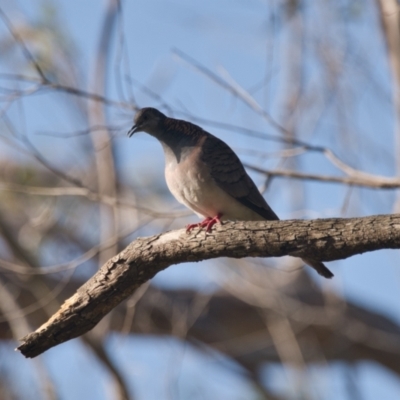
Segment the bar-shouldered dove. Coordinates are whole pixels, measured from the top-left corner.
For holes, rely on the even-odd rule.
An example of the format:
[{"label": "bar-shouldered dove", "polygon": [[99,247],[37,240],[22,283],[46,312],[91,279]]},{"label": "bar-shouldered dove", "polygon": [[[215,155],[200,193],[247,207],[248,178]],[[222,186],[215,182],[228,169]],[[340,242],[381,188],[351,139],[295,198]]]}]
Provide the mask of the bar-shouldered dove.
[{"label": "bar-shouldered dove", "polygon": [[[196,125],[186,121],[169,118],[155,108],[142,108],[135,116],[134,125],[128,133],[129,138],[136,132],[143,131],[155,137],[161,142],[165,155],[165,177],[169,189],[176,199],[187,207],[204,220],[197,224],[187,225],[188,232],[195,227],[202,227],[209,231],[215,223],[225,220],[279,220],[277,216],[267,203],[246,171],[238,157],[226,143]],[[333,277],[332,273],[323,263],[310,259],[303,259],[304,262],[312,267],[321,275],[327,278]]]}]

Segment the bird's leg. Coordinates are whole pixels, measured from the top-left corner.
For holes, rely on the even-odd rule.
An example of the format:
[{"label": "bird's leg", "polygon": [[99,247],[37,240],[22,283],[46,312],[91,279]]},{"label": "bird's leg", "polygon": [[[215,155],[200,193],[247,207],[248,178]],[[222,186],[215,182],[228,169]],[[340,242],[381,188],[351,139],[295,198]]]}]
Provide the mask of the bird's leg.
[{"label": "bird's leg", "polygon": [[210,232],[212,229],[213,225],[215,225],[217,223],[221,223],[221,222],[220,218],[222,217],[222,213],[218,213],[217,215],[212,218],[210,218],[207,222],[205,226],[206,228],[206,232]]},{"label": "bird's leg", "polygon": [[206,232],[210,232],[213,226],[217,223],[221,223],[220,217],[221,218],[222,217],[222,213],[218,213],[217,215],[212,218],[210,217],[205,218],[204,220],[199,223],[194,224],[190,224],[186,226],[186,232],[188,232],[188,233],[193,229],[197,227],[202,228],[206,228]]},{"label": "bird's leg", "polygon": [[207,217],[207,218],[200,222],[201,223],[188,224],[186,227],[186,232],[189,233],[190,233],[191,230],[197,227],[199,227],[201,228],[207,225],[207,224],[211,219],[211,217]]}]

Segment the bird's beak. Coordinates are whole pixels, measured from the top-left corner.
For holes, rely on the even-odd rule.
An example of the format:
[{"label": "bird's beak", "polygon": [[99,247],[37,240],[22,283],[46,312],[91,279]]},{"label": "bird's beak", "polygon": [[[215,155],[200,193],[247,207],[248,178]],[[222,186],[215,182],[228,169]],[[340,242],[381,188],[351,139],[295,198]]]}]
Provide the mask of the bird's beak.
[{"label": "bird's beak", "polygon": [[133,127],[128,131],[127,136],[130,137],[136,132],[140,129],[139,128],[137,125],[133,125]]}]

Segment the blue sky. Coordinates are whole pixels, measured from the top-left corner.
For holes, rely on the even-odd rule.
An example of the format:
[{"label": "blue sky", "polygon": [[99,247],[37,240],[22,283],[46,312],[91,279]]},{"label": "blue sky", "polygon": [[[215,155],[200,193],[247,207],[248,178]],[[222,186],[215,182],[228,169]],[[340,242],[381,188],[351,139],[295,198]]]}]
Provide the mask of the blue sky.
[{"label": "blue sky", "polygon": [[[124,2],[123,28],[125,33],[124,51],[129,57],[129,72],[134,79],[162,96],[173,108],[177,117],[183,117],[189,113],[197,117],[234,124],[277,136],[282,135],[259,115],[185,62],[173,50],[181,50],[224,79],[231,79],[247,90],[254,90],[254,97],[281,125],[290,121],[284,108],[293,83],[288,81],[296,36],[292,34],[296,21],[279,19],[281,2],[256,0],[184,1],[137,0]],[[391,79],[373,1],[361,2],[347,2],[343,0],[328,8],[337,14],[323,15],[324,7],[306,2],[304,16],[305,43],[300,56],[305,58],[303,98],[308,99],[297,118],[296,132],[301,139],[313,144],[329,147],[347,163],[353,167],[373,174],[391,176],[395,173],[393,110],[391,106]],[[282,218],[353,217],[394,212],[395,192],[342,187],[334,184],[306,183],[301,189],[296,181],[275,179],[265,194],[270,204]],[[323,284],[347,298],[390,317],[400,323],[399,274],[399,254],[398,250],[369,253],[328,264],[337,277],[331,282]],[[110,123],[123,127],[114,141],[118,167],[127,183],[137,186],[156,183],[166,190],[163,180],[163,157],[160,145],[153,139],[143,134],[128,141],[125,136],[134,114],[119,110],[109,114]],[[86,128],[81,121],[71,121],[69,114],[43,95],[24,101],[24,120],[17,126],[28,133],[46,157],[61,165],[74,157],[81,163],[75,152],[74,142],[35,135],[40,130],[66,132]],[[77,55],[76,62],[86,79],[90,80],[105,3],[93,0],[75,2],[55,0],[59,20],[67,36],[71,36]],[[112,337],[109,343],[120,363],[125,364],[137,385],[147,385],[154,369],[164,371],[169,357],[167,348],[177,344],[162,344],[165,356],[161,362],[152,350],[152,342],[147,339],[124,339]],[[280,149],[279,144],[202,124],[209,130],[230,144],[238,153],[242,160],[268,168],[281,166],[275,157],[254,156],[254,152],[272,153]],[[167,286],[208,286],[215,280],[214,263],[176,265],[157,275],[153,282]],[[357,370],[363,383],[363,399],[393,398],[400,393],[400,381],[375,366],[363,365]],[[303,171],[332,175],[339,172],[320,154],[310,153],[296,159],[297,167]],[[8,1],[2,6],[10,15],[34,21],[40,12],[37,2],[21,0],[15,3]],[[60,359],[67,360],[69,351],[80,344],[68,343],[43,356],[56,380],[63,381]],[[336,94],[332,94],[324,71],[336,61],[340,60]],[[80,361],[68,360],[103,380],[105,371],[96,370],[86,351]],[[61,386],[66,399],[82,397],[88,389],[79,383],[73,390],[65,381]],[[160,106],[157,101],[133,86],[135,98],[140,106]],[[195,377],[202,369],[193,362],[191,351],[185,353],[185,373]],[[333,389],[342,384],[340,377],[346,370],[336,365],[329,371],[335,377],[328,387]],[[108,97],[121,100],[115,81],[115,74],[111,74],[108,85]],[[246,395],[245,383],[229,381],[220,368],[220,374],[233,386],[238,398]],[[166,211],[180,208],[171,196],[165,203]],[[191,396],[184,385],[178,390],[182,399]],[[214,389],[222,396],[230,397],[226,387]],[[144,165],[149,176],[146,183],[140,173]],[[336,54],[337,60],[325,60],[327,68],[322,68],[324,58]],[[178,219],[172,227],[180,227],[186,222]],[[156,391],[146,399],[160,398]],[[259,185],[263,177],[252,175]],[[125,356],[132,353],[133,365]],[[115,51],[111,65],[117,65]],[[140,234],[155,233],[149,228]],[[16,108],[11,111],[15,116],[20,110]],[[327,42],[331,47],[324,54]],[[264,80],[265,85],[256,90]]]}]

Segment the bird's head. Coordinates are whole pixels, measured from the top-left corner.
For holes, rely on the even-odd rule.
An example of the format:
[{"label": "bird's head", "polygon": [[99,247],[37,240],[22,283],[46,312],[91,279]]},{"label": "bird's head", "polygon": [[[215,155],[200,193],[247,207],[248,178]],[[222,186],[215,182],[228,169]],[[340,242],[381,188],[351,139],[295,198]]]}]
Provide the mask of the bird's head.
[{"label": "bird's head", "polygon": [[154,134],[157,130],[160,122],[167,117],[155,108],[147,107],[148,108],[143,108],[139,110],[135,116],[134,120],[134,124],[127,134],[129,138],[135,133],[141,131],[146,132],[150,134]]}]

